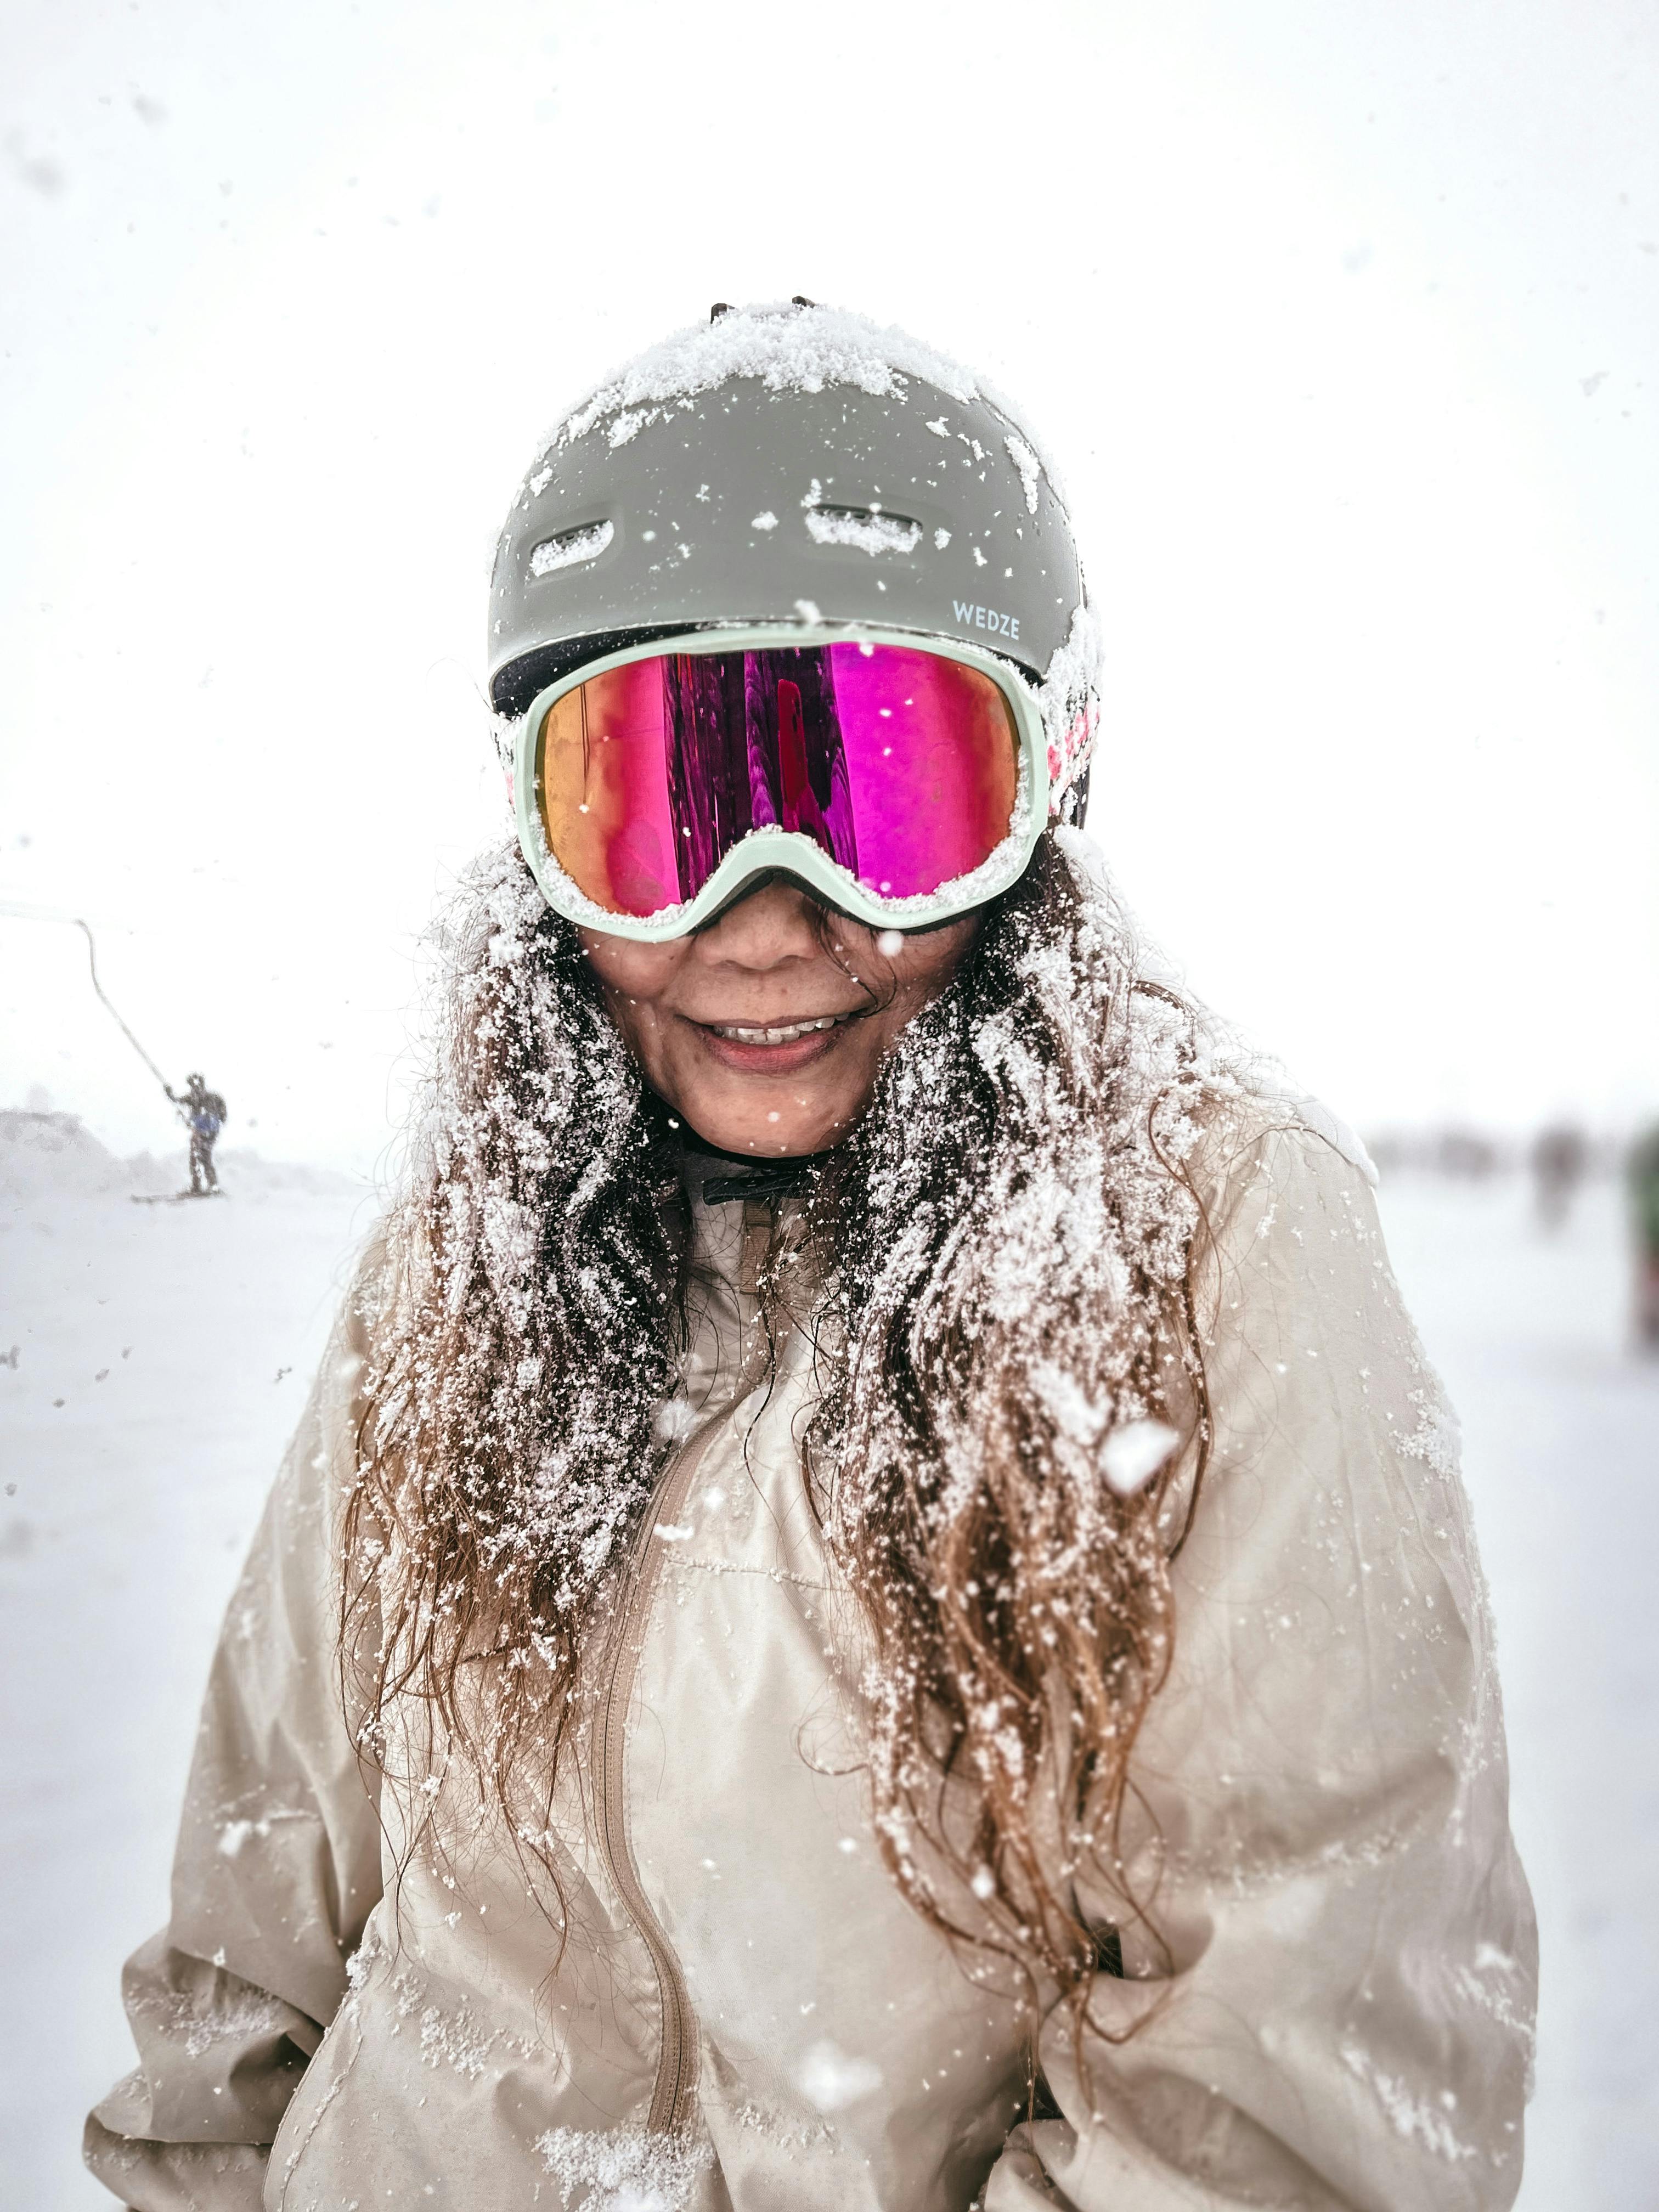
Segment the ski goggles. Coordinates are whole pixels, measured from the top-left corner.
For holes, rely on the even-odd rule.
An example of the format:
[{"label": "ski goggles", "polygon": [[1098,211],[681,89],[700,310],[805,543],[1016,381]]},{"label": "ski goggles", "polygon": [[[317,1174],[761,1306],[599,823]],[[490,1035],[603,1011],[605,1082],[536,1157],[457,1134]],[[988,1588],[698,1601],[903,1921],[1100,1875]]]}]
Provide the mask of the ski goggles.
[{"label": "ski goggles", "polygon": [[1000,895],[1022,875],[1048,816],[1048,760],[1039,707],[1029,684],[1006,663],[975,648],[867,629],[828,635],[778,624],[692,633],[591,661],[534,698],[518,732],[514,784],[520,841],[540,887],[555,910],[595,930],[647,941],[675,939],[708,923],[758,875],[787,871],[830,906],[875,928],[916,929],[953,918]]}]

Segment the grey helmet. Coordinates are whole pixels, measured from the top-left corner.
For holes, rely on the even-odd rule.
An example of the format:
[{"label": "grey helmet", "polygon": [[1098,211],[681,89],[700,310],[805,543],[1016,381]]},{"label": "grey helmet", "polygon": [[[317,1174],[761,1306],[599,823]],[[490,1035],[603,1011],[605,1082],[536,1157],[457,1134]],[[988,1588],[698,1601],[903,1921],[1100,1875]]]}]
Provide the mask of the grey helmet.
[{"label": "grey helmet", "polygon": [[800,300],[781,307],[727,308],[639,357],[560,422],[521,484],[497,546],[492,578],[488,663],[490,702],[500,716],[519,718],[538,692],[584,663],[635,642],[720,624],[799,622],[809,629],[865,622],[992,649],[1021,669],[1042,696],[1053,791],[1080,784],[1094,731],[1097,645],[1066,509],[1028,433],[963,370],[893,330]]}]

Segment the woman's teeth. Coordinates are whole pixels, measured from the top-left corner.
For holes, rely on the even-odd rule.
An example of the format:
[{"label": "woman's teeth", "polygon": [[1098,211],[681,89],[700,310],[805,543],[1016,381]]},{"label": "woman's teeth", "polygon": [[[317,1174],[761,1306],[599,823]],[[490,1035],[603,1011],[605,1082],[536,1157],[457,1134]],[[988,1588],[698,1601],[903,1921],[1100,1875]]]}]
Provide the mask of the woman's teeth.
[{"label": "woman's teeth", "polygon": [[714,1034],[729,1040],[752,1045],[780,1045],[793,1042],[805,1035],[834,1028],[841,1017],[825,1017],[776,1027],[748,1027],[738,1025],[709,1024]]}]

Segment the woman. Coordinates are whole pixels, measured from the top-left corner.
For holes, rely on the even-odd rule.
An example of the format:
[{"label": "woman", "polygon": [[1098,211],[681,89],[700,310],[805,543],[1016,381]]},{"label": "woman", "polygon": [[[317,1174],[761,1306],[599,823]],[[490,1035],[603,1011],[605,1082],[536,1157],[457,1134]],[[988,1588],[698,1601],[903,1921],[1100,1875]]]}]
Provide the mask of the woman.
[{"label": "woman", "polygon": [[93,2167],[132,2207],[967,2208],[1503,2207],[1517,2189],[1534,1960],[1529,1902],[1508,1835],[1501,1712],[1449,1418],[1389,1274],[1359,1149],[1314,1108],[1278,1098],[1143,968],[1075,830],[1094,721],[1092,635],[1064,508],[1028,439],[963,373],[896,336],[805,303],[716,318],[635,363],[564,422],[520,492],[492,586],[491,693],[513,741],[520,845],[483,865],[447,940],[447,1029],[403,1191],[361,1273],[226,1624],[183,1821],[171,1927],[131,1963],[126,1996],[143,2063],[88,2123]]}]

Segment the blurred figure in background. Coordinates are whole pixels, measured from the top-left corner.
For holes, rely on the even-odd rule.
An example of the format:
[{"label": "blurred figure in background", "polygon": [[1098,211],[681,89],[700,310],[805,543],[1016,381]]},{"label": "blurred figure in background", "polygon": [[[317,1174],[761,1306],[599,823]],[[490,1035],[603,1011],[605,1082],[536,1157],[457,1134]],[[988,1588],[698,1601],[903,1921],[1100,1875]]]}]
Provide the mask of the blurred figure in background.
[{"label": "blurred figure in background", "polygon": [[213,1159],[213,1147],[228,1115],[223,1096],[206,1088],[204,1074],[197,1071],[187,1077],[185,1091],[180,1096],[168,1087],[167,1094],[180,1109],[189,1132],[190,1195],[204,1196],[217,1191],[219,1185]]},{"label": "blurred figure in background", "polygon": [[1650,1351],[1659,1352],[1659,1124],[1635,1141],[1627,1163],[1636,1237],[1636,1325],[1638,1341]]},{"label": "blurred figure in background", "polygon": [[1435,1142],[1434,1163],[1442,1174],[1461,1180],[1483,1182],[1497,1172],[1501,1164],[1497,1146],[1485,1134],[1468,1127],[1453,1127],[1443,1130]]},{"label": "blurred figure in background", "polygon": [[1532,1146],[1531,1161],[1538,1217],[1545,1229],[1554,1231],[1565,1224],[1576,1194],[1587,1173],[1589,1163],[1588,1142],[1582,1130],[1570,1124],[1548,1126],[1539,1133]]}]

